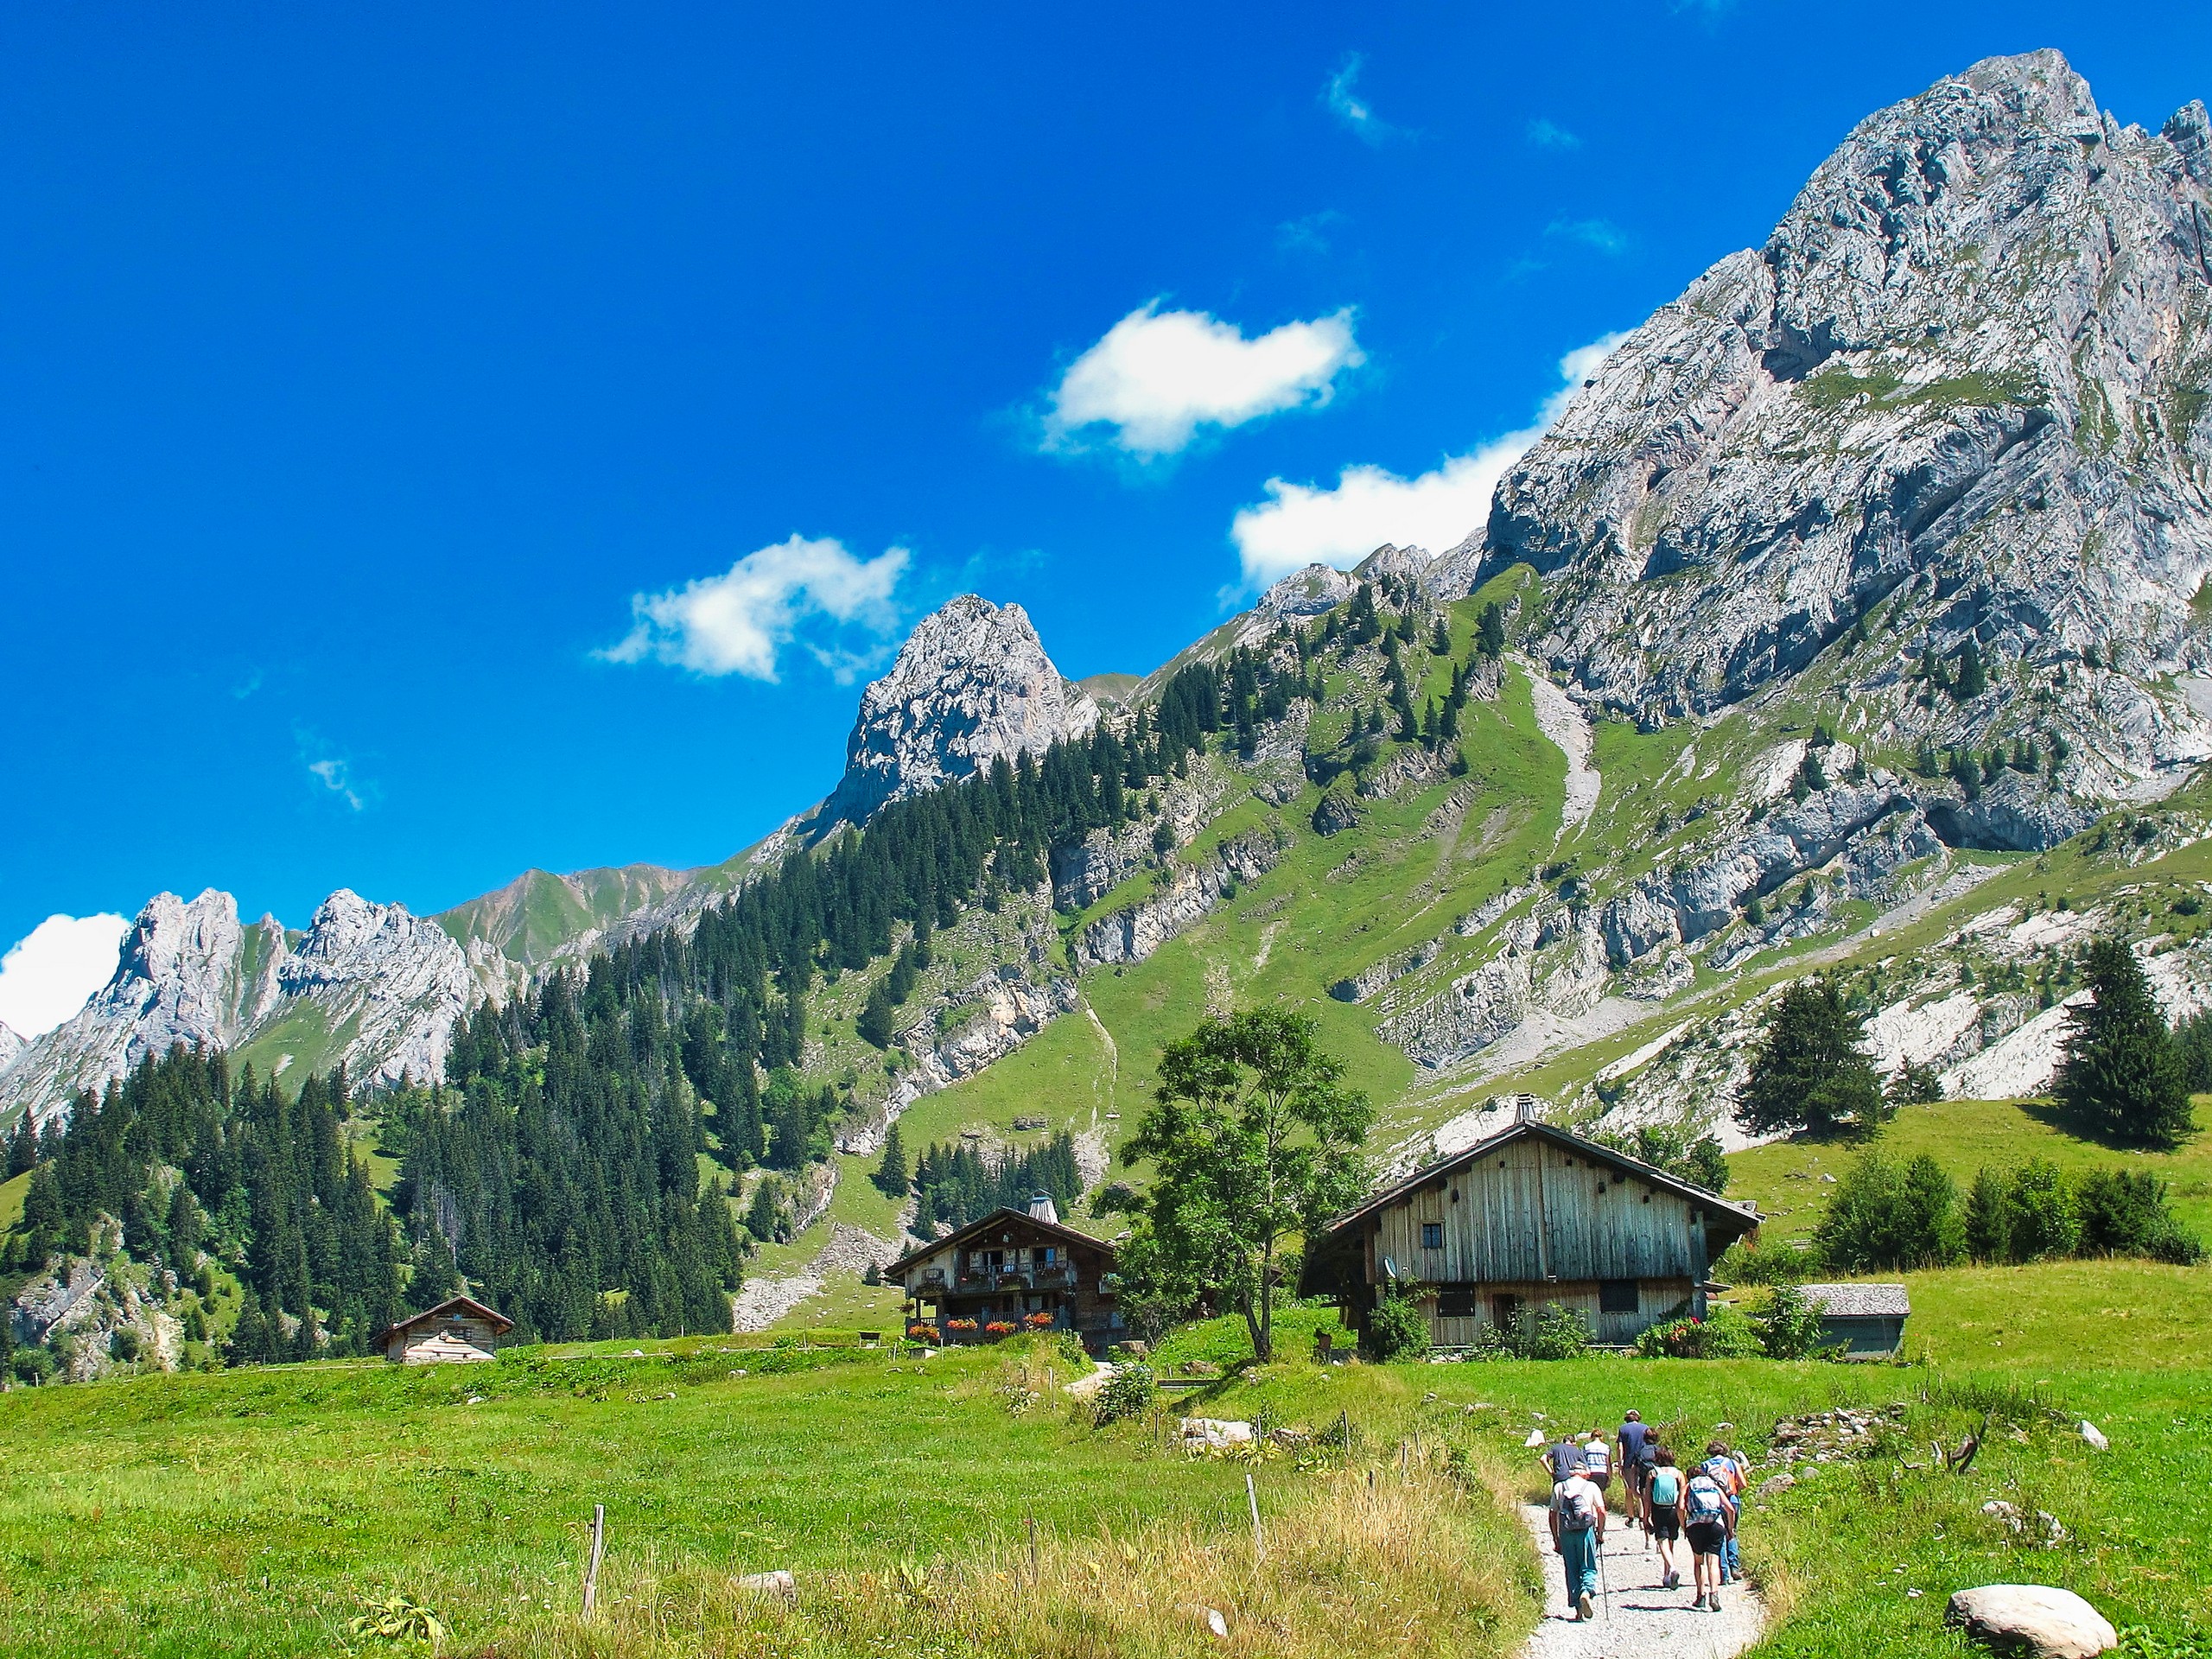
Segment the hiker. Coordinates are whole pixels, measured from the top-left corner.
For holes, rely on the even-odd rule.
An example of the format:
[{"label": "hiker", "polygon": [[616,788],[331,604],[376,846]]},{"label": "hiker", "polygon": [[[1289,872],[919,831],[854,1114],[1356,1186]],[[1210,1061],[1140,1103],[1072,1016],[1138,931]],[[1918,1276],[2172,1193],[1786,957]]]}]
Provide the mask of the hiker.
[{"label": "hiker", "polygon": [[[1739,1448],[1732,1446],[1725,1447],[1724,1455],[1729,1465],[1732,1478],[1731,1493],[1732,1506],[1740,1523],[1743,1496],[1749,1488],[1751,1465],[1749,1457]],[[1743,1578],[1739,1551],[1739,1527],[1732,1529],[1724,1546],[1723,1563],[1731,1581]]]},{"label": "hiker", "polygon": [[1547,1465],[1552,1483],[1555,1485],[1582,1470],[1585,1454],[1584,1447],[1573,1432],[1569,1432],[1561,1439],[1548,1445],[1538,1453],[1539,1460]]},{"label": "hiker", "polygon": [[1679,1587],[1680,1577],[1674,1547],[1681,1540],[1681,1509],[1686,1482],[1671,1451],[1647,1440],[1654,1459],[1642,1489],[1646,1530],[1656,1544],[1662,1576],[1662,1588],[1670,1590]]},{"label": "hiker", "polygon": [[1594,1618],[1593,1597],[1599,1588],[1599,1556],[1603,1548],[1607,1514],[1603,1491],[1576,1469],[1554,1484],[1548,1519],[1554,1548],[1562,1559],[1567,1600],[1578,1623]]},{"label": "hiker", "polygon": [[1602,1433],[1594,1427],[1587,1433],[1583,1447],[1583,1474],[1609,1498],[1611,1476],[1611,1451]]},{"label": "hiker", "polygon": [[1735,1524],[1735,1510],[1719,1480],[1702,1464],[1688,1479],[1681,1502],[1682,1530],[1692,1551],[1694,1591],[1694,1609],[1719,1612],[1719,1590],[1722,1582],[1723,1551]]},{"label": "hiker", "polygon": [[1619,1469],[1623,1478],[1629,1526],[1635,1527],[1641,1514],[1648,1531],[1649,1518],[1643,1511],[1643,1487],[1652,1465],[1651,1454],[1656,1443],[1649,1429],[1643,1421],[1637,1409],[1629,1409],[1617,1433]]},{"label": "hiker", "polygon": [[1746,1485],[1746,1465],[1738,1462],[1723,1442],[1716,1439],[1708,1441],[1702,1471],[1711,1477],[1721,1491],[1730,1513],[1730,1524],[1719,1561],[1720,1583],[1725,1586],[1740,1577],[1740,1562],[1736,1543],[1736,1527],[1740,1516],[1740,1496]]}]

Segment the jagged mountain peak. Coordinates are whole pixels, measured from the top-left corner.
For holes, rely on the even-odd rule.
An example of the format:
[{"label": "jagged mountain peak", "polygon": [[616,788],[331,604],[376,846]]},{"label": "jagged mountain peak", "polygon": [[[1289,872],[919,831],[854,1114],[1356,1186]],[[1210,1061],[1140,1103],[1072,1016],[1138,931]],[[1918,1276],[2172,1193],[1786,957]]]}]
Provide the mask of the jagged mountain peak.
[{"label": "jagged mountain peak", "polygon": [[864,821],[885,804],[986,771],[995,760],[1042,753],[1054,742],[1091,731],[1100,716],[1097,703],[1053,665],[1023,607],[963,594],[918,622],[888,673],[866,688],[849,742],[845,776],[814,818],[818,827]]},{"label": "jagged mountain peak", "polygon": [[[1839,672],[1847,717],[1880,744],[1986,743],[2063,728],[2071,746],[2068,781],[2101,794],[2120,793],[2212,752],[2212,733],[2168,677],[2208,656],[2192,601],[2212,568],[2211,289],[2204,118],[2192,105],[2155,136],[2099,114],[2088,86],[2054,51],[1987,60],[1862,121],[1814,175],[1763,248],[1724,257],[1617,347],[1548,434],[1501,480],[1477,577],[1524,560],[1546,576],[1554,626],[1536,651],[1588,701],[1647,724],[1714,711],[1804,669],[1859,622],[1872,635]],[[1963,709],[1923,703],[1910,669],[1922,652],[1957,652],[1972,635],[2002,693]]]}]

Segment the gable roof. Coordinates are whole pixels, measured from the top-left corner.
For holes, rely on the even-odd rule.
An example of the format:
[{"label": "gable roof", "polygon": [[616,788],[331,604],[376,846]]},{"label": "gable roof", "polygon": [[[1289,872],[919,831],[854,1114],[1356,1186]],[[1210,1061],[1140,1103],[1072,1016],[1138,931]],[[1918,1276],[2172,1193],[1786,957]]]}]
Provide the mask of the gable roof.
[{"label": "gable roof", "polygon": [[1654,1187],[1682,1197],[1738,1236],[1757,1227],[1762,1218],[1753,1205],[1735,1203],[1613,1148],[1546,1123],[1522,1120],[1455,1154],[1424,1166],[1327,1224],[1326,1234],[1337,1235],[1429,1184],[1459,1173],[1513,1141],[1528,1136],[1544,1141],[1632,1176]]},{"label": "gable roof", "polygon": [[1908,1290],[1903,1283],[1808,1283],[1799,1287],[1806,1300],[1826,1316],[1904,1318],[1910,1314]]},{"label": "gable roof", "polygon": [[946,1249],[958,1246],[976,1235],[1014,1222],[1070,1244],[1103,1251],[1110,1261],[1117,1255],[1112,1243],[1057,1223],[1048,1223],[1021,1210],[1002,1206],[944,1236],[924,1243],[880,1270],[887,1277],[899,1274],[918,1262]]},{"label": "gable roof", "polygon": [[397,1320],[377,1338],[380,1345],[391,1337],[426,1325],[454,1318],[474,1317],[491,1323],[497,1336],[512,1329],[515,1322],[486,1305],[464,1294],[448,1299],[428,1309]]}]

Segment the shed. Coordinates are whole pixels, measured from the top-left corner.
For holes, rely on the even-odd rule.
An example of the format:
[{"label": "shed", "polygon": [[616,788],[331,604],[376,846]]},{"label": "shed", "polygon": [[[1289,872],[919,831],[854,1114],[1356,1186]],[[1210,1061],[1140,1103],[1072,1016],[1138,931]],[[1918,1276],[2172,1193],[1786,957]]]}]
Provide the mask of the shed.
[{"label": "shed", "polygon": [[395,1323],[383,1335],[379,1342],[390,1361],[409,1364],[477,1362],[494,1359],[499,1338],[513,1327],[513,1322],[487,1306],[465,1295],[457,1296]]},{"label": "shed", "polygon": [[1910,1303],[1906,1286],[1897,1283],[1827,1283],[1801,1286],[1806,1301],[1821,1313],[1823,1339],[1827,1345],[1842,1347],[1847,1357],[1891,1357],[1900,1352]]},{"label": "shed", "polygon": [[1115,1274],[1116,1254],[1112,1244],[1062,1224],[1048,1194],[1033,1196],[1027,1211],[1000,1208],[942,1237],[920,1246],[883,1269],[883,1278],[907,1292],[910,1330],[926,1325],[931,1339],[944,1343],[979,1342],[1020,1329],[1071,1331],[1093,1349],[1119,1340],[1124,1332]]},{"label": "shed", "polygon": [[1753,1206],[1736,1204],[1617,1150],[1550,1125],[1523,1120],[1464,1151],[1421,1169],[1335,1222],[1313,1241],[1300,1281],[1301,1294],[1333,1294],[1349,1322],[1361,1327],[1389,1281],[1412,1287],[1426,1306],[1434,1345],[1472,1344],[1526,1309],[1555,1304],[1580,1314],[1601,1344],[1630,1344],[1643,1330],[1679,1312],[1704,1313],[1711,1262],[1730,1243],[1756,1231],[1760,1217]]}]

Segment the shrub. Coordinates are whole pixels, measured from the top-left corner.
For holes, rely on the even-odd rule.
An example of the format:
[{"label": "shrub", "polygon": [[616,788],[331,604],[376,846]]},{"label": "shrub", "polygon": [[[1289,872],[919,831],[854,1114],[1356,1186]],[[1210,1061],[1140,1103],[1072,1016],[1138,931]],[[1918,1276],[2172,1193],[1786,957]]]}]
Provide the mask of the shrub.
[{"label": "shrub", "polygon": [[1591,1339],[1590,1330],[1580,1314],[1554,1303],[1538,1310],[1523,1307],[1518,1311],[1503,1329],[1491,1326],[1476,1349],[1483,1357],[1532,1360],[1556,1360],[1578,1358],[1587,1351]]},{"label": "shrub", "polygon": [[1738,1240],[1713,1262],[1712,1271],[1716,1278],[1732,1284],[1761,1285],[1796,1284],[1802,1281],[1815,1266],[1811,1253],[1779,1243],[1763,1248]]},{"label": "shrub", "polygon": [[2075,1194],[2080,1231],[2078,1249],[2084,1254],[2145,1256],[2188,1266],[2202,1258],[2202,1244],[2182,1228],[2168,1207],[2166,1185],[2147,1172],[2096,1170],[2084,1176]]},{"label": "shrub", "polygon": [[2022,1262],[2073,1255],[2080,1243],[2080,1224],[2073,1197],[2062,1171],[2049,1160],[2036,1159],[2023,1166],[2013,1178],[2012,1259]]},{"label": "shrub", "polygon": [[1714,1306],[1706,1318],[1685,1317],[1648,1328],[1638,1336],[1635,1351],[1639,1357],[1704,1359],[1754,1357],[1763,1353],[1760,1332],[1741,1311],[1725,1304]]},{"label": "shrub", "polygon": [[1901,1168],[1874,1150],[1863,1154],[1845,1177],[1815,1234],[1815,1251],[1827,1269],[1845,1273],[1891,1271],[1944,1264],[1959,1260],[1966,1252],[1966,1231],[1955,1185],[1933,1158],[1923,1154]]},{"label": "shrub", "polygon": [[1813,1356],[1824,1346],[1821,1313],[1795,1284],[1783,1284],[1775,1289],[1762,1313],[1752,1319],[1764,1356],[1776,1359],[1798,1359]]},{"label": "shrub", "polygon": [[1150,1366],[1132,1360],[1115,1366],[1097,1394],[1094,1406],[1094,1423],[1100,1427],[1116,1421],[1142,1416],[1151,1409],[1157,1395],[1157,1380]]},{"label": "shrub", "polygon": [[1430,1329],[1425,1309],[1412,1287],[1392,1285],[1369,1318],[1364,1343],[1370,1358],[1382,1363],[1425,1352],[1430,1345]]}]

